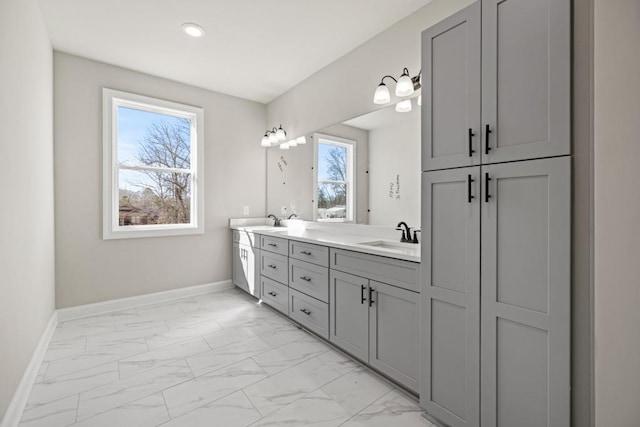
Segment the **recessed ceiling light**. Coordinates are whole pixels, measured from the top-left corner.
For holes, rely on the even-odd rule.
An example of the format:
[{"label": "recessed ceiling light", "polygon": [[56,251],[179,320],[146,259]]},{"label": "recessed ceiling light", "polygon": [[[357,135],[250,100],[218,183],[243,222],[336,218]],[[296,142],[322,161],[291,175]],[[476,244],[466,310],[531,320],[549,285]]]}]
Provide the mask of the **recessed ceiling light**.
[{"label": "recessed ceiling light", "polygon": [[188,22],[182,24],[182,28],[185,33],[190,36],[198,38],[198,37],[202,37],[205,33],[204,29],[200,26],[194,23],[190,23]]}]

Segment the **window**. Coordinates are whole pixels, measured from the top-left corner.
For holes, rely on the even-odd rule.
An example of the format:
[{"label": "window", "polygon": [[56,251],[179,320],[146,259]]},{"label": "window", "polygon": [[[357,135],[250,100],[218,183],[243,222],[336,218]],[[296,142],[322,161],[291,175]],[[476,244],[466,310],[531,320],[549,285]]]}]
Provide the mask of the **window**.
[{"label": "window", "polygon": [[110,239],[195,234],[203,233],[203,109],[104,88],[103,96],[103,239]]},{"label": "window", "polygon": [[321,134],[314,134],[315,146],[315,186],[316,202],[314,212],[314,219],[318,221],[335,222],[344,222],[353,221],[355,217],[354,207],[355,189],[354,169],[355,161],[355,141]]}]

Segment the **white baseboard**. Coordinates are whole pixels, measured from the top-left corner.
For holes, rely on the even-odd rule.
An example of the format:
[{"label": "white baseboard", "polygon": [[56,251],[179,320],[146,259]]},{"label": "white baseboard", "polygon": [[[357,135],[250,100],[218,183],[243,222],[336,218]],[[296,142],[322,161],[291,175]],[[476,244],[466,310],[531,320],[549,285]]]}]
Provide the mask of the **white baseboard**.
[{"label": "white baseboard", "polygon": [[223,281],[210,283],[154,293],[84,305],[67,308],[57,309],[59,322],[117,311],[134,307],[159,303],[176,299],[206,294],[233,288],[233,284],[231,280],[225,280]]},{"label": "white baseboard", "polygon": [[58,314],[55,310],[41,337],[14,395],[0,424],[0,427],[17,427],[21,419],[22,415],[43,360],[58,323]]}]

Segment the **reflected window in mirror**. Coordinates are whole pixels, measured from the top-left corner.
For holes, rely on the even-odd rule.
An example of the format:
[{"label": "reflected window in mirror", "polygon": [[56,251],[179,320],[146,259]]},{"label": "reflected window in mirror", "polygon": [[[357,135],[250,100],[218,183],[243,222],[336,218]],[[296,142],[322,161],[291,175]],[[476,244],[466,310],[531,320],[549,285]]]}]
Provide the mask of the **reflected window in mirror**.
[{"label": "reflected window in mirror", "polygon": [[354,169],[355,161],[355,147],[356,141],[322,134],[314,134],[315,146],[315,175],[314,185],[316,198],[314,213],[314,220],[329,222],[352,222],[355,217],[355,209],[354,205],[355,195]]}]

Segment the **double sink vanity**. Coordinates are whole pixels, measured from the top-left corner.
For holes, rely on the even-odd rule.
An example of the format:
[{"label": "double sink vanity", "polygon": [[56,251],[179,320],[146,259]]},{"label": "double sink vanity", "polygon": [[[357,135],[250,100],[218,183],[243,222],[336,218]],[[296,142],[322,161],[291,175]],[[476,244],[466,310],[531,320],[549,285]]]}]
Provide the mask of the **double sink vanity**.
[{"label": "double sink vanity", "polygon": [[235,285],[291,319],[414,393],[418,393],[419,349],[419,304],[420,245],[399,242],[399,237],[380,227],[357,225],[324,225],[303,221],[289,221],[287,227],[275,227],[244,220],[231,220],[230,225],[233,231],[233,281]]}]

